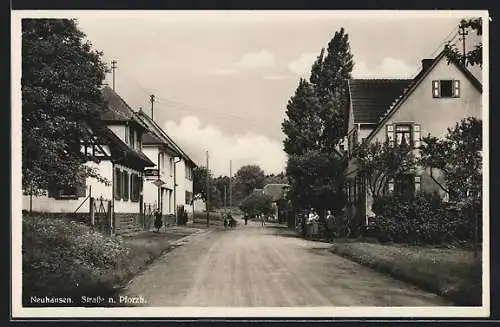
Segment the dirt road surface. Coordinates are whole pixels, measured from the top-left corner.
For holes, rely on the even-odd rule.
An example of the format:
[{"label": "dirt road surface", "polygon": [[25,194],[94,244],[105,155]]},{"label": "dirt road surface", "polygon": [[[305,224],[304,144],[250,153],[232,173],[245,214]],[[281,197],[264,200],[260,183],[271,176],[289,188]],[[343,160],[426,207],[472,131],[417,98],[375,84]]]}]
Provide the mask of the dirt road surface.
[{"label": "dirt road surface", "polygon": [[232,230],[217,230],[195,236],[189,242],[160,258],[142,274],[132,281],[122,294],[130,296],[143,296],[150,306],[188,306],[211,307],[215,306],[236,307],[368,306],[427,306],[452,305],[436,295],[429,293],[333,254],[328,250],[329,244],[309,241],[297,237],[289,230],[276,224],[269,224],[262,228],[258,222],[249,222],[246,226],[241,220],[238,226]]}]

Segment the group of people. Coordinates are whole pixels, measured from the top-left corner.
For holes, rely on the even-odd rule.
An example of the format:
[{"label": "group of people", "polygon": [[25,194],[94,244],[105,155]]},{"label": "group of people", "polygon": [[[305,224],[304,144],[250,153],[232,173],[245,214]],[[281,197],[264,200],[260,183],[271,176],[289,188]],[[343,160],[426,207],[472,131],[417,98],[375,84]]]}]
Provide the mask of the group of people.
[{"label": "group of people", "polygon": [[[320,216],[314,208],[311,208],[307,215],[307,219],[306,224],[308,228],[308,234],[311,236],[319,235]],[[328,240],[332,240],[334,235],[337,228],[337,222],[335,217],[331,210],[327,210],[325,220],[325,230]]]}]

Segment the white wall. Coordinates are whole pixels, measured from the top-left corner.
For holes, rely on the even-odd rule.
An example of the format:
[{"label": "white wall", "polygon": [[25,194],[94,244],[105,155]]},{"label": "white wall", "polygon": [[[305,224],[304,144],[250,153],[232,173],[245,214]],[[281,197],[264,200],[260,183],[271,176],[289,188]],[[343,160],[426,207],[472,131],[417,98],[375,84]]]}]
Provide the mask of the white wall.
[{"label": "white wall", "polygon": [[126,126],[122,125],[108,125],[108,128],[124,142],[127,144],[128,144],[128,140],[126,140],[125,135],[125,130]]},{"label": "white wall", "polygon": [[[37,212],[70,213],[74,212],[82,203],[84,201],[85,197],[73,200],[59,199],[50,198],[46,195],[37,197],[33,196],[32,199],[32,210]],[[93,178],[87,178],[86,183],[86,194],[88,197],[90,190],[93,198],[98,198],[102,197],[106,200],[112,200],[112,185],[107,186]],[[98,164],[93,162],[86,163],[87,166],[97,168],[99,169],[99,174],[110,182],[111,182],[113,177],[112,164],[110,161],[102,161]],[[30,210],[30,196],[23,195],[23,201],[22,205],[23,210]],[[89,212],[89,199],[78,209],[78,212]]]}]

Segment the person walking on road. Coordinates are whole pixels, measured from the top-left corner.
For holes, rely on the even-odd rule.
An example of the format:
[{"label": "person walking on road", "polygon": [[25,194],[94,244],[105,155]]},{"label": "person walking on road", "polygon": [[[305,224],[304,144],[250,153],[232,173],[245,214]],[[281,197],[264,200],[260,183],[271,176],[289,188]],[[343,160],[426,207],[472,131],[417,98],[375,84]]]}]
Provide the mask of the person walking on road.
[{"label": "person walking on road", "polygon": [[335,228],[335,218],[333,214],[328,209],[326,218],[327,236],[327,241],[329,242],[333,241],[334,232]]},{"label": "person walking on road", "polygon": [[262,213],[261,215],[261,226],[264,227],[265,225],[265,217]]}]

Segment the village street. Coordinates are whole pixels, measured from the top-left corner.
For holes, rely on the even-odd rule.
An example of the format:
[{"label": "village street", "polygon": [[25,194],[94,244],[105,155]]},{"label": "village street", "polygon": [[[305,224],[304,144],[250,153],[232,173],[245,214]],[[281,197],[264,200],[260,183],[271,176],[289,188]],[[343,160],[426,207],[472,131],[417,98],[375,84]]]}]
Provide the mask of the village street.
[{"label": "village street", "polygon": [[135,278],[121,295],[141,296],[152,306],[237,306],[241,307],[262,306],[272,307],[283,306],[423,306],[451,305],[436,295],[425,292],[331,253],[326,243],[308,241],[297,237],[283,226],[271,223],[261,228],[260,223],[252,222],[245,226],[240,220],[238,226],[231,231],[215,230],[195,236],[189,242],[160,258],[141,275]]}]

